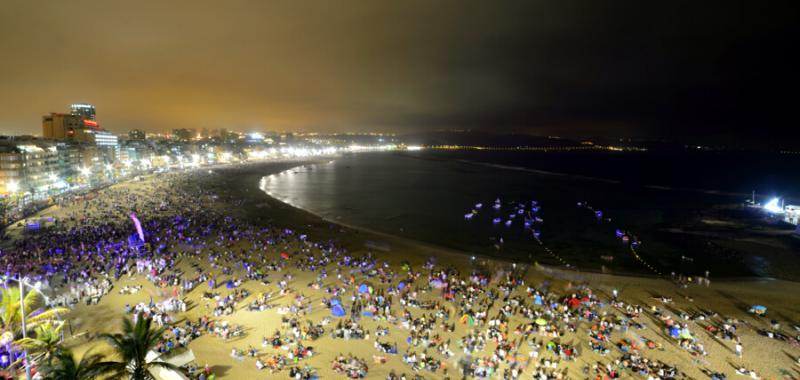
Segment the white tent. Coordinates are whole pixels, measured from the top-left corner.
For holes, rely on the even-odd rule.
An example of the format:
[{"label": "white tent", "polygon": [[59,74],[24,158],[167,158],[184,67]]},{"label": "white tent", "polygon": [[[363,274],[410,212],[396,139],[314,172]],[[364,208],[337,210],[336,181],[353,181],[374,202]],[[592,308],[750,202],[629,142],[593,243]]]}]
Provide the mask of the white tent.
[{"label": "white tent", "polygon": [[[179,353],[166,356],[150,350],[146,356],[146,361],[149,362],[156,360],[164,361],[178,367],[184,366],[195,360],[195,357],[191,349],[188,349]],[[189,378],[181,372],[161,367],[154,367],[149,369],[149,372],[153,375],[156,380],[189,380]]]}]

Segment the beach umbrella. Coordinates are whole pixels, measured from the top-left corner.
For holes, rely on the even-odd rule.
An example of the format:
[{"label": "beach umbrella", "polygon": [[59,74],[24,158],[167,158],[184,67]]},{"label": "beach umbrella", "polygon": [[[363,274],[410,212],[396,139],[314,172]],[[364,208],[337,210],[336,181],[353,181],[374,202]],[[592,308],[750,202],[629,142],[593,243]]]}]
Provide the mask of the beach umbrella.
[{"label": "beach umbrella", "polygon": [[535,323],[540,326],[544,326],[547,325],[547,321],[546,320],[542,318],[539,318],[535,320]]},{"label": "beach umbrella", "polygon": [[235,288],[235,284],[234,284],[233,280],[229,280],[226,284],[226,288],[231,289],[231,288]]},{"label": "beach umbrella", "polygon": [[446,284],[442,281],[438,279],[435,279],[430,282],[430,285],[435,288],[440,289],[446,286]]},{"label": "beach umbrella", "polygon": [[333,305],[341,305],[341,300],[338,298],[334,298],[330,300],[330,304]]},{"label": "beach umbrella", "polygon": [[342,307],[341,305],[334,305],[331,311],[331,315],[335,316],[336,317],[340,317],[345,316],[346,312],[345,311]]},{"label": "beach umbrella", "polygon": [[404,289],[406,286],[405,282],[400,281],[397,287],[400,290]]},{"label": "beach umbrella", "polygon": [[542,297],[540,295],[536,295],[534,298],[534,301],[535,305],[542,305],[543,303]]},{"label": "beach umbrella", "polygon": [[289,254],[286,252],[281,252],[280,255],[282,259],[288,260],[289,258]]},{"label": "beach umbrella", "polygon": [[678,338],[680,335],[680,329],[677,328],[677,327],[673,327],[669,329],[670,336],[673,338]]},{"label": "beach umbrella", "polygon": [[767,309],[765,306],[761,305],[754,305],[752,308],[753,312],[757,314],[765,314],[767,310]]},{"label": "beach umbrella", "polygon": [[358,289],[359,293],[368,293],[369,291],[369,286],[366,284],[361,284]]}]

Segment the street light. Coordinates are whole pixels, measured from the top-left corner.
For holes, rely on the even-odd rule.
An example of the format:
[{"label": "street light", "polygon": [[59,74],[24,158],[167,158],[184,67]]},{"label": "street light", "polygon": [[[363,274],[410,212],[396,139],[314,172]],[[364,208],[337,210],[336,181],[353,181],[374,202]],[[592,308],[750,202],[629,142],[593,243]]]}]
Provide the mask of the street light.
[{"label": "street light", "polygon": [[78,169],[83,176],[87,176],[88,177],[91,173],[91,169],[87,167],[82,167]]},{"label": "street light", "polygon": [[12,180],[7,182],[6,187],[9,193],[16,193],[18,190],[19,192],[19,183],[16,181]]}]

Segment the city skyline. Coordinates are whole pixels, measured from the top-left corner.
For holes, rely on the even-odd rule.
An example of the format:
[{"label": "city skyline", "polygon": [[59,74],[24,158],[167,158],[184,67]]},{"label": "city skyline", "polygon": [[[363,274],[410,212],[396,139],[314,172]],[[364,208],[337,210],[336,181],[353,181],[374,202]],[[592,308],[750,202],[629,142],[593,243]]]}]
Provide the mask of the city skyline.
[{"label": "city skyline", "polygon": [[783,142],[799,137],[793,127],[792,95],[798,82],[790,52],[798,28],[789,18],[790,3],[751,4],[742,2],[658,5],[624,1],[605,4],[555,4],[536,2],[512,2],[499,7],[476,3],[344,3],[266,4],[234,2],[219,10],[204,2],[138,3],[134,6],[83,1],[69,4],[52,3],[6,2],[0,15],[0,47],[10,57],[0,62],[0,129],[5,134],[38,134],[40,117],[75,102],[93,103],[100,111],[96,117],[109,130],[121,136],[131,129],[165,133],[178,128],[224,128],[237,131],[378,132],[408,133],[447,129],[465,129],[574,137],[610,136],[657,139],[697,139],[724,143]]}]

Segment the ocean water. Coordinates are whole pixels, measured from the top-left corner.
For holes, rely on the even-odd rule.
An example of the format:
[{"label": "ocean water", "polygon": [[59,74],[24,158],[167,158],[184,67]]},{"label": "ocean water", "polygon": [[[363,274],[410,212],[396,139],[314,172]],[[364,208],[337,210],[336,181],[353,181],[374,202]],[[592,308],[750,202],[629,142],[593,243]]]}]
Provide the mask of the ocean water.
[{"label": "ocean water", "polygon": [[[712,267],[719,268],[721,254],[726,268],[714,270],[725,275],[760,275],[749,258],[712,245],[700,238],[675,237],[664,231],[696,222],[698,213],[707,210],[737,208],[756,189],[760,201],[774,194],[795,196],[800,187],[791,170],[783,172],[783,168],[796,164],[784,156],[755,159],[733,155],[702,154],[677,156],[646,154],[421,151],[397,153],[367,153],[341,157],[327,163],[311,165],[264,177],[261,182],[262,190],[283,201],[331,220],[473,253],[526,261],[534,260],[550,264],[569,264],[580,269],[655,274],[652,270],[634,257],[627,245],[615,236],[618,228],[633,234],[643,243],[637,251],[649,266],[660,272],[702,273]],[[535,216],[544,221],[525,228],[523,219]],[[469,221],[464,216],[473,210],[478,211]],[[540,208],[532,215],[532,201]],[[497,210],[492,207],[499,198],[501,207]],[[603,217],[599,219],[594,211],[602,211]],[[535,240],[534,229],[543,245]]]}]

